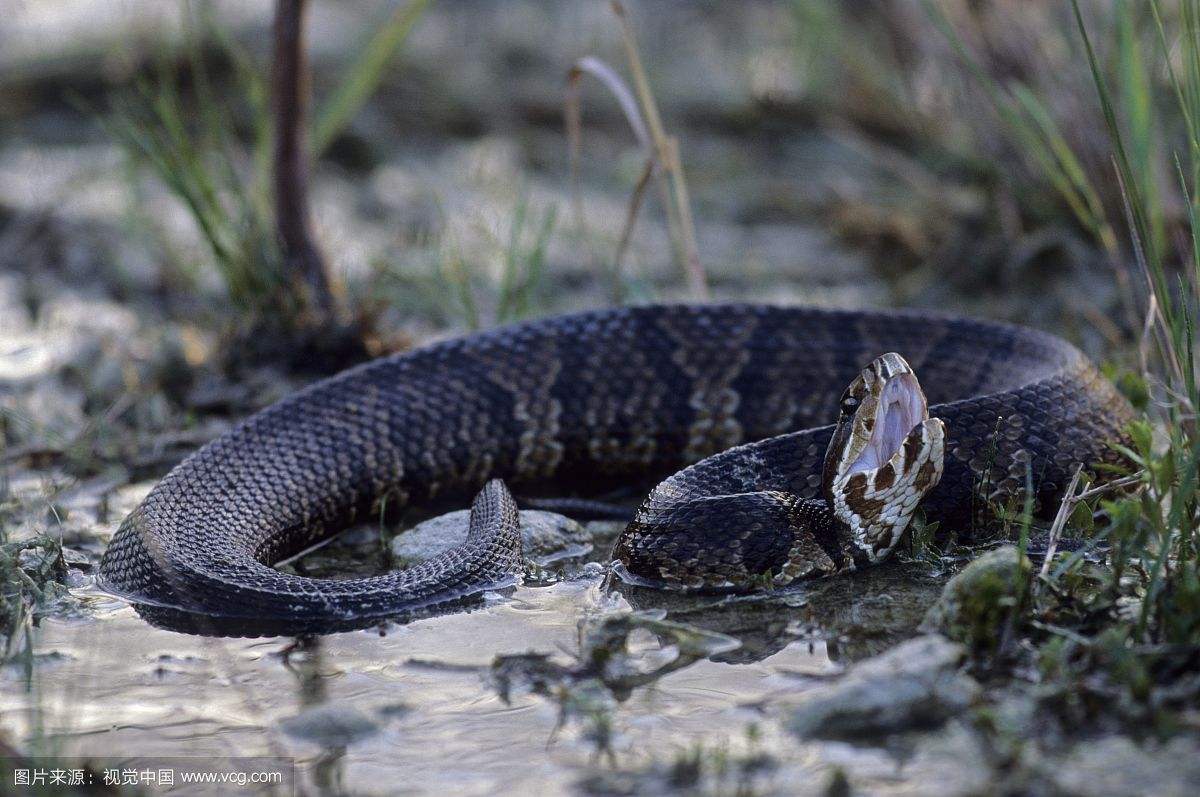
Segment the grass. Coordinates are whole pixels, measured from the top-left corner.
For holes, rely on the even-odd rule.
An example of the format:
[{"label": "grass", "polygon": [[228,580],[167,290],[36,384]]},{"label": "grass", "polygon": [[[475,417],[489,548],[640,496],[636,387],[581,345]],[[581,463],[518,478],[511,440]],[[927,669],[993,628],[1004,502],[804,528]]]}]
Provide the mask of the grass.
[{"label": "grass", "polygon": [[[195,287],[200,270],[214,265],[238,318],[281,320],[284,332],[305,317],[306,295],[297,290],[277,241],[270,190],[272,121],[263,69],[200,8],[190,14],[182,68],[164,56],[154,77],[140,79],[124,96],[117,96],[102,123],[135,163],[147,167],[183,205],[203,240],[208,256],[180,269],[186,283]],[[376,289],[395,297],[398,305],[413,306],[440,321],[472,330],[531,317],[546,294],[545,263],[547,244],[560,226],[557,208],[533,208],[523,192],[516,196],[506,237],[494,243],[500,261],[493,270],[471,261],[451,241],[415,241],[415,248],[436,248],[433,258],[408,250],[406,269],[381,268],[365,286],[344,286],[359,317],[369,319],[381,312]],[[633,22],[620,3],[612,3],[629,69],[630,83],[595,58],[579,60],[569,75],[566,109],[573,164],[580,148],[578,81],[585,73],[600,78],[620,101],[646,154],[645,171],[633,192],[621,237],[608,267],[613,302],[626,301],[630,289],[621,272],[647,188],[657,186],[674,257],[694,297],[707,297],[707,279],[701,264],[678,139],[666,131],[637,46]],[[387,76],[388,67],[429,4],[427,0],[412,0],[393,8],[358,49],[358,53],[313,116],[309,154],[316,159],[329,148]],[[212,61],[229,66],[220,73],[230,85],[217,92]],[[576,223],[584,242],[588,237],[576,199]]]},{"label": "grass", "polygon": [[57,522],[60,511],[54,501],[59,487],[51,483],[44,484],[35,506],[11,490],[8,465],[9,445],[9,428],[15,416],[0,408],[0,665],[16,661],[21,667],[28,685],[33,675],[33,643],[34,629],[41,616],[60,608],[70,596],[67,586],[67,568],[61,540],[42,528],[35,534],[13,534],[18,527],[40,516],[47,524]]},{"label": "grass", "polygon": [[63,559],[61,543],[45,533],[29,539],[10,540],[5,529],[0,527],[0,640],[4,641],[0,653],[0,661],[8,661],[18,656],[24,663],[27,671],[31,665],[31,633],[39,614],[67,594],[65,583],[66,565]]},{"label": "grass", "polygon": [[[208,249],[208,260],[218,271],[229,299],[242,314],[298,322],[305,309],[305,296],[297,290],[278,243],[269,187],[272,123],[263,68],[210,20],[207,5],[195,12],[185,3],[189,24],[185,57],[187,81],[163,59],[155,79],[141,78],[127,95],[114,100],[112,111],[102,120],[111,137],[123,147],[135,162],[146,165],[185,207]],[[317,109],[308,139],[311,157],[317,158],[329,148],[379,86],[395,56],[428,5],[428,0],[412,0],[393,9],[359,48],[326,102]],[[244,143],[226,97],[219,100],[213,88],[212,68],[203,51],[206,44],[214,45],[230,65],[235,97],[234,108],[243,107],[249,119],[250,140]]]},{"label": "grass", "polygon": [[[901,250],[894,245],[899,231],[872,219],[890,214],[884,192],[869,193],[831,216],[834,228],[854,241],[880,239],[892,268],[902,254],[909,271],[986,284],[990,271],[1023,268],[1030,247],[1051,252],[1037,261],[1048,273],[1077,265],[1106,267],[1116,286],[1120,315],[1103,306],[1066,308],[1064,327],[1083,319],[1115,346],[1121,340],[1120,328],[1137,329],[1144,306],[1132,301],[1140,289],[1120,232],[1125,227],[1120,187],[1113,178],[1103,112],[1096,102],[1087,57],[1068,4],[982,5],[935,0],[889,5],[886,14],[859,13],[847,5],[826,8],[799,0],[793,6],[800,34],[797,47],[800,72],[806,76],[807,98],[822,125],[836,135],[847,128],[865,132],[880,164],[913,162],[942,189],[933,191],[910,190],[905,212],[916,216],[922,237],[900,236]],[[1178,205],[1165,200],[1163,177],[1176,171],[1168,152],[1159,145],[1178,120],[1178,112],[1148,99],[1172,91],[1151,59],[1157,56],[1152,17],[1143,3],[1111,1],[1085,4],[1085,16],[1113,46],[1104,59],[1138,170],[1139,190],[1155,208],[1152,236],[1155,241],[1171,240],[1183,219]],[[950,200],[957,195],[971,198],[962,204]],[[1093,296],[1078,297],[1086,306]]]},{"label": "grass", "polygon": [[548,248],[559,228],[558,208],[554,204],[540,205],[531,201],[527,192],[518,192],[511,210],[505,214],[508,228],[497,234],[481,226],[480,244],[469,256],[452,236],[424,235],[408,242],[407,255],[401,264],[381,263],[363,287],[364,295],[355,301],[365,306],[374,301],[405,310],[443,326],[474,331],[490,326],[522,320],[544,312],[552,291],[546,265]]},{"label": "grass", "polygon": [[[40,616],[53,608],[69,595],[66,585],[67,566],[63,557],[61,541],[44,532],[16,537],[12,533],[23,517],[29,517],[30,511],[19,498],[11,493],[6,480],[0,483],[0,664],[12,661],[20,663],[28,679],[32,674],[33,630]],[[47,492],[47,515],[54,516],[51,492]],[[0,436],[0,456],[5,452]]]},{"label": "grass", "polygon": [[[1111,589],[1116,590],[1128,579],[1139,604],[1131,637],[1139,643],[1200,644],[1200,556],[1196,528],[1200,520],[1200,496],[1197,491],[1200,444],[1196,415],[1200,402],[1196,379],[1195,316],[1200,304],[1200,226],[1197,222],[1198,184],[1185,178],[1184,163],[1193,176],[1200,170],[1200,139],[1189,121],[1182,153],[1173,147],[1171,154],[1179,176],[1178,197],[1186,205],[1190,234],[1180,252],[1163,245],[1165,197],[1151,195],[1155,182],[1143,172],[1147,159],[1138,122],[1121,124],[1115,98],[1093,46],[1093,39],[1077,6],[1073,6],[1114,151],[1114,165],[1129,228],[1129,247],[1146,284],[1142,298],[1147,309],[1141,350],[1141,376],[1150,400],[1148,414],[1130,429],[1133,445],[1125,451],[1141,470],[1141,489],[1137,495],[1101,501],[1105,523],[1098,531],[1110,541]],[[1169,69],[1179,112],[1188,120],[1194,115],[1185,98],[1200,91],[1200,61],[1189,55],[1182,76]],[[1154,69],[1170,64],[1171,53],[1162,25]],[[1193,52],[1198,45],[1194,23],[1185,28],[1183,50]],[[1200,8],[1195,0],[1181,3],[1182,18],[1195,20]],[[1136,98],[1136,105],[1151,107],[1152,97]],[[1154,17],[1161,23],[1161,8],[1153,1]]]},{"label": "grass", "polygon": [[[1052,4],[1025,7],[1022,14],[923,0],[916,12],[857,16],[853,10],[796,2],[801,69],[809,78],[809,96],[825,116],[835,117],[923,164],[950,186],[965,181],[986,190],[991,204],[1007,194],[1017,207],[1008,231],[984,230],[1015,248],[1034,228],[1068,223],[1106,266],[1121,313],[1105,311],[1103,337],[1110,342],[1106,372],[1142,415],[1129,430],[1129,472],[1116,475],[1121,491],[1096,487],[1083,476],[1073,483],[1048,534],[1052,548],[1046,561],[1034,565],[996,631],[1002,650],[975,657],[977,669],[1036,682],[1043,707],[1063,721],[1061,727],[1126,727],[1135,722],[1157,734],[1189,727],[1187,709],[1200,699],[1200,687],[1179,676],[1200,666],[1200,448],[1195,339],[1200,297],[1200,4],[1197,0]],[[941,569],[947,552],[934,541],[936,530],[915,523],[907,555]],[[1006,533],[1024,551],[1033,530],[1028,506],[1001,507]],[[1004,214],[989,204],[989,225]],[[941,263],[928,264],[938,274],[953,268]],[[924,211],[935,225],[937,208]]]},{"label": "grass", "polygon": [[[1073,483],[1051,533],[1052,540],[1071,526],[1088,540],[1080,550],[1056,554],[1032,575],[1007,622],[1018,630],[1009,652],[1011,661],[1033,660],[1032,677],[1042,683],[1041,702],[1064,719],[1064,728],[1080,722],[1099,723],[1114,715],[1161,734],[1187,727],[1186,708],[1200,698],[1200,689],[1186,680],[1174,683],[1200,659],[1200,432],[1196,423],[1200,399],[1196,377],[1195,320],[1200,298],[1200,142],[1195,122],[1200,116],[1200,2],[1183,0],[1171,21],[1157,0],[1143,14],[1132,4],[1114,2],[1104,31],[1072,0],[1072,21],[1111,148],[1111,170],[1085,173],[1078,157],[1029,88],[1018,83],[1001,86],[972,61],[960,36],[937,5],[925,5],[989,99],[1013,145],[1043,167],[1043,175],[1114,263],[1129,260],[1136,266],[1121,286],[1127,306],[1142,309],[1138,325],[1127,331],[1135,365],[1116,380],[1140,404],[1144,415],[1129,428],[1130,445],[1122,448],[1133,468],[1122,480],[1126,493],[1089,488],[1084,479]],[[1105,182],[1118,187],[1117,208],[1107,207],[1099,193]],[[1176,236],[1171,207],[1182,207],[1185,225]],[[1166,75],[1170,91],[1156,91],[1150,75]],[[1170,163],[1175,181],[1161,181],[1160,165]],[[1097,52],[1101,41],[1110,42],[1112,52]]]},{"label": "grass", "polygon": [[201,33],[190,31],[186,55],[192,84],[187,98],[180,91],[178,78],[165,62],[159,64],[156,79],[141,78],[126,96],[115,97],[111,113],[102,120],[109,134],[136,162],[147,166],[187,210],[209,251],[211,263],[218,269],[229,298],[238,309],[258,315],[275,310],[287,310],[287,281],[282,254],[276,241],[268,191],[270,128],[265,83],[246,55],[227,39],[220,42],[234,65],[238,83],[251,112],[254,142],[249,164],[239,146],[233,115],[214,97],[208,65],[201,51]]},{"label": "grass", "polygon": [[[0,728],[0,775],[9,780],[11,769],[26,763],[44,767],[61,756],[61,741],[47,731],[45,697],[35,664],[36,628],[41,617],[60,610],[71,597],[67,585],[67,567],[61,541],[44,531],[34,536],[11,540],[10,534],[18,514],[27,514],[28,510],[4,491],[0,491],[0,666],[20,668],[22,688],[30,698],[24,711],[28,725],[25,738],[19,741],[8,737],[12,728]],[[63,791],[56,788],[34,789],[29,793],[59,794]],[[24,762],[24,756],[37,757],[32,762]],[[62,767],[79,765],[63,760]],[[120,788],[113,793],[127,793]]]},{"label": "grass", "polygon": [[1028,83],[1021,80],[1011,80],[1005,85],[970,53],[963,39],[952,26],[945,14],[932,0],[923,0],[924,9],[954,49],[956,56],[988,99],[1006,134],[1059,196],[1082,227],[1108,250],[1116,248],[1116,235],[1106,216],[1100,194],[1068,142],[1057,119]]},{"label": "grass", "polygon": [[383,22],[372,29],[376,30],[358,50],[359,54],[351,63],[332,94],[317,114],[313,124],[310,139],[311,154],[316,158],[324,153],[347,126],[375,92],[386,75],[386,70],[429,5],[430,0],[411,0],[406,3],[396,6]]},{"label": "grass", "polygon": [[527,318],[533,313],[538,301],[537,293],[544,283],[546,248],[557,222],[557,209],[552,206],[544,210],[539,221],[534,221],[532,240],[526,245],[529,204],[526,195],[521,195],[513,212],[506,244],[504,248],[501,276],[497,298],[496,317],[498,324]]}]

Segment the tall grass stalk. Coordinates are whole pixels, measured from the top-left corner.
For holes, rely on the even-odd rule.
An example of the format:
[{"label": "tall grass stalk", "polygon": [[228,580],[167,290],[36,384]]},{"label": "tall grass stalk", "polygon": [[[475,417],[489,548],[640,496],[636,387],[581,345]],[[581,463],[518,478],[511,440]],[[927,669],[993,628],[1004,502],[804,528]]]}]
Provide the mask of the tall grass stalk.
[{"label": "tall grass stalk", "polygon": [[610,268],[615,302],[622,299],[621,268],[644,197],[645,191],[652,179],[657,183],[667,220],[667,227],[675,257],[683,272],[692,297],[703,300],[709,296],[707,275],[700,259],[686,178],[683,169],[678,138],[666,132],[637,44],[634,28],[622,4],[614,0],[610,6],[621,24],[622,42],[633,83],[632,90],[611,67],[595,57],[580,58],[568,73],[568,89],[565,101],[565,113],[570,153],[576,225],[581,234],[587,235],[578,183],[578,164],[582,133],[580,114],[579,81],[586,74],[599,80],[618,101],[634,133],[647,156],[645,165],[631,195],[624,227]]},{"label": "tall grass stalk", "polygon": [[338,135],[346,128],[376,90],[386,75],[386,69],[403,45],[432,0],[411,0],[393,10],[362,46],[355,48],[359,55],[348,67],[337,86],[315,117],[309,139],[310,152],[315,158],[323,154]]},{"label": "tall grass stalk", "polygon": [[175,76],[165,62],[160,62],[156,79],[139,79],[131,92],[114,100],[112,112],[102,120],[110,135],[137,161],[146,164],[188,211],[209,250],[232,302],[242,311],[265,312],[287,292],[281,254],[274,235],[266,177],[270,125],[265,86],[245,56],[227,42],[223,43],[235,68],[242,95],[249,104],[256,137],[254,177],[246,177],[246,164],[240,161],[233,119],[227,106],[218,103],[200,46],[205,33],[215,30],[205,17],[190,17],[187,52],[192,89],[190,102],[181,95]]},{"label": "tall grass stalk", "polygon": [[934,0],[922,0],[926,13],[943,34],[970,75],[986,94],[1004,128],[1022,153],[1036,165],[1080,223],[1106,250],[1116,251],[1117,237],[1106,216],[1099,192],[1090,179],[1053,116],[1029,86],[1014,79],[1002,85],[970,54],[963,39]]}]

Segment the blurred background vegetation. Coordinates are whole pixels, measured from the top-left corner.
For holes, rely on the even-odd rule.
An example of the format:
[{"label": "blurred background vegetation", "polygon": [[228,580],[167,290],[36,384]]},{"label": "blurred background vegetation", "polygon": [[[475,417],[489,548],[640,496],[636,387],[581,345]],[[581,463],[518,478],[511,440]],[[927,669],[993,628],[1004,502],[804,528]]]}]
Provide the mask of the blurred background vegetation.
[{"label": "blurred background vegetation", "polygon": [[[845,3],[670,4],[629,10],[648,82],[686,174],[699,258],[714,297],[778,298],[840,304],[943,306],[1057,326],[1098,351],[1137,327],[1141,307],[1130,305],[1131,260],[1108,134],[1069,4],[862,1]],[[568,71],[583,57],[595,56],[635,90],[618,18],[606,4],[412,3],[314,4],[305,41],[312,60],[311,154],[315,233],[349,313],[367,315],[378,330],[416,335],[618,300],[681,299],[697,291],[682,274],[662,193],[648,190],[614,288],[611,272],[646,153],[615,96],[596,80],[581,80],[582,138],[578,160],[582,226],[572,204],[565,110]],[[287,314],[270,206],[270,3],[26,6],[6,28],[3,124],[6,224],[35,252],[50,232],[31,223],[53,209],[54,223],[121,228],[124,251],[87,250],[107,282],[197,303],[216,318],[249,312]],[[1188,222],[1171,153],[1183,129],[1150,4],[1106,2],[1083,4],[1144,197],[1152,204],[1154,244],[1170,248]],[[1164,7],[1171,51],[1182,67],[1181,10]],[[6,247],[17,273],[36,271],[28,256]]]}]

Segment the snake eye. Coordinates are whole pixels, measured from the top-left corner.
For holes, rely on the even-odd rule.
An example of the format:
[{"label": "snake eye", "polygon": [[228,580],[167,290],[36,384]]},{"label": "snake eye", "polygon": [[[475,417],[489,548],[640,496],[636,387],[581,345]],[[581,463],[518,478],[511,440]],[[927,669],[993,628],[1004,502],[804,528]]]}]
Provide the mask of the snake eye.
[{"label": "snake eye", "polygon": [[859,403],[858,399],[852,395],[848,395],[843,397],[840,405],[842,414],[851,415],[856,409]]}]

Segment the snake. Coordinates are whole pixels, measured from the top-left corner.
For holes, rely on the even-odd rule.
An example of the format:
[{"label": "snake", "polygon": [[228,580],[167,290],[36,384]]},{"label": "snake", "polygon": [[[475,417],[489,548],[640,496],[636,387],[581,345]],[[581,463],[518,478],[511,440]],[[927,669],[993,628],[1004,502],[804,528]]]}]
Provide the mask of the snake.
[{"label": "snake", "polygon": [[[778,589],[885,561],[919,509],[927,523],[965,535],[1014,509],[1047,518],[1082,467],[1101,481],[1121,468],[1120,444],[1134,415],[1130,404],[1079,349],[1055,335],[1020,326],[912,310],[844,310],[753,304],[667,304],[595,310],[529,321],[432,343],[356,366],[300,390],[242,421],[172,468],[118,527],[100,562],[97,581],[155,624],[199,634],[327,633],[464,605],[520,580],[523,564],[516,492],[598,497],[625,483],[653,485],[612,549],[612,571],[625,580],[681,589]],[[416,566],[367,577],[315,578],[272,567],[357,523],[403,509],[472,503],[466,541]]]}]

